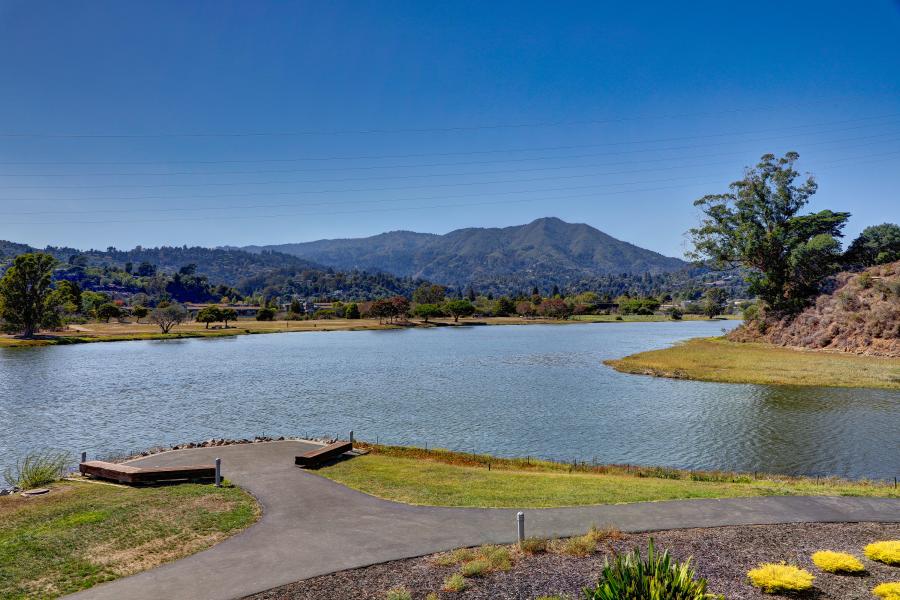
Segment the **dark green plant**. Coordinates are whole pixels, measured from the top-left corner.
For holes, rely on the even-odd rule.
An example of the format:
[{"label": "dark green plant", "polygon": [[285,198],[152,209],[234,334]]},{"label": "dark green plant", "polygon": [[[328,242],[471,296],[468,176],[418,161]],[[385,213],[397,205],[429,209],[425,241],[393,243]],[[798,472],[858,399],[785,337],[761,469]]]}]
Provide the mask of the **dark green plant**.
[{"label": "dark green plant", "polygon": [[585,600],[713,600],[721,597],[708,593],[706,579],[697,578],[689,559],[683,563],[672,560],[667,550],[659,553],[650,539],[646,561],[642,557],[638,549],[623,555],[616,555],[612,563],[607,560],[595,588],[585,588],[583,594]]}]

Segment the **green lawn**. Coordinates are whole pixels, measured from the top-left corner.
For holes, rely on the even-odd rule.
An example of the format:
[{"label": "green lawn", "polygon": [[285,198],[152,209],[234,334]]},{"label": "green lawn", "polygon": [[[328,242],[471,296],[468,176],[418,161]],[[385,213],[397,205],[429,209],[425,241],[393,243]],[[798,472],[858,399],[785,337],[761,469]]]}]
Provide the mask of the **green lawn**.
[{"label": "green lawn", "polygon": [[717,382],[848,387],[868,387],[900,390],[900,359],[829,352],[796,350],[766,344],[730,342],[722,338],[698,338],[664,349],[638,353],[621,359],[604,361],[617,370],[629,373]]},{"label": "green lawn", "polygon": [[0,599],[52,598],[93,586],[98,583],[135,573],[207,548],[255,522],[259,514],[258,504],[250,495],[238,488],[193,484],[140,488],[133,488],[109,484],[65,481],[52,485],[50,494],[27,499],[17,495],[0,498]]},{"label": "green lawn", "polygon": [[430,451],[375,446],[370,454],[332,465],[317,471],[321,475],[352,488],[379,497],[411,504],[462,507],[552,507],[697,498],[715,498],[769,495],[855,495],[900,497],[898,490],[886,485],[829,480],[818,485],[814,480],[790,478],[771,478],[754,480],[752,476],[717,473],[693,473],[668,469],[630,469],[623,467],[580,468],[570,473],[567,465],[517,459],[507,460],[435,450]]}]

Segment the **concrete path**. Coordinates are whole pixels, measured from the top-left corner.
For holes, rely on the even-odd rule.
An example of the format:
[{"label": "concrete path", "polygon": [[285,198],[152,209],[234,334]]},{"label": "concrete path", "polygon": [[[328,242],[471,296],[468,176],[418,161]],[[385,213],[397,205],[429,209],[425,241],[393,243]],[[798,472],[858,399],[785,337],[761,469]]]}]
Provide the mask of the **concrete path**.
[{"label": "concrete path", "polygon": [[[300,442],[277,442],[175,451],[139,459],[132,463],[144,466],[166,466],[211,462],[217,456],[222,458],[224,476],[253,493],[263,505],[263,518],[251,528],[206,551],[136,575],[94,587],[70,598],[105,600],[179,600],[228,600],[325,573],[484,543],[510,543],[516,541],[515,510],[417,507],[380,500],[347,488],[293,466],[293,456],[315,446]],[[758,497],[741,499],[675,501],[551,509],[526,509],[526,534],[545,537],[577,535],[594,525],[614,525],[625,532],[711,526],[800,522],[843,522],[866,521],[900,522],[900,499],[816,497]]]}]

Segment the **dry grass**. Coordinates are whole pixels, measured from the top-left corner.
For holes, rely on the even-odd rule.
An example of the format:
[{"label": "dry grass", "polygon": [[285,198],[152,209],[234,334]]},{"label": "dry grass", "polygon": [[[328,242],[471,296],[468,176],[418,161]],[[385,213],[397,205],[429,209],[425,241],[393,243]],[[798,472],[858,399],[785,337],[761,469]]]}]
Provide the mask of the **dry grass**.
[{"label": "dry grass", "polygon": [[7,335],[0,335],[0,347],[20,347],[118,341],[180,339],[185,338],[216,337],[255,334],[297,332],[378,330],[414,327],[427,327],[489,325],[558,324],[576,322],[544,319],[527,319],[519,317],[485,317],[464,319],[456,323],[451,319],[433,319],[427,324],[418,320],[411,320],[407,322],[381,323],[376,319],[329,319],[290,321],[259,321],[248,319],[230,322],[228,329],[220,328],[206,329],[203,323],[190,322],[177,326],[168,334],[160,333],[159,327],[153,324],[131,322],[91,323],[72,326],[66,330],[42,333],[37,338],[27,340]]},{"label": "dry grass", "polygon": [[240,489],[193,484],[140,488],[75,481],[53,484],[51,494],[27,499],[15,495],[0,499],[0,597],[12,599],[61,596],[107,581],[148,569],[207,548],[251,524],[258,518],[259,508],[254,499]]},{"label": "dry grass", "polygon": [[900,390],[900,359],[820,351],[803,351],[765,344],[732,342],[719,338],[696,338],[666,349],[638,353],[621,359],[604,361],[608,365],[622,372],[674,378],[733,383],[851,387],[867,387]]}]

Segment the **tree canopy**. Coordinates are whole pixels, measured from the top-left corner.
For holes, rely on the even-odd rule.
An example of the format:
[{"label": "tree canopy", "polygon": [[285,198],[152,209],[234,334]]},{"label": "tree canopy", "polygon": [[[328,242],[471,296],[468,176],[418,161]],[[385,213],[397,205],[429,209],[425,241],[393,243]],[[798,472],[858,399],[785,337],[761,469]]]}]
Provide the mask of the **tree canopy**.
[{"label": "tree canopy", "polygon": [[56,261],[51,255],[40,253],[26,253],[15,257],[12,265],[0,279],[0,316],[4,323],[4,328],[13,332],[20,333],[25,337],[33,337],[39,328],[54,325],[58,318],[53,302],[52,273]]},{"label": "tree canopy", "polygon": [[791,151],[777,160],[773,154],[765,154],[756,166],[745,171],[744,178],[731,184],[729,193],[707,195],[694,202],[704,214],[699,226],[690,230],[694,247],[690,257],[718,269],[746,267],[750,293],[758,296],[769,310],[777,314],[790,314],[801,310],[819,290],[823,279],[839,270],[841,254],[839,238],[850,213],[827,210],[808,214],[799,214],[817,190],[817,185],[812,175],[800,182],[796,182],[800,174],[793,168],[800,155]]},{"label": "tree canopy", "polygon": [[867,267],[896,261],[900,259],[900,226],[890,223],[867,227],[862,232],[850,245],[845,255],[845,262],[852,267]]}]

